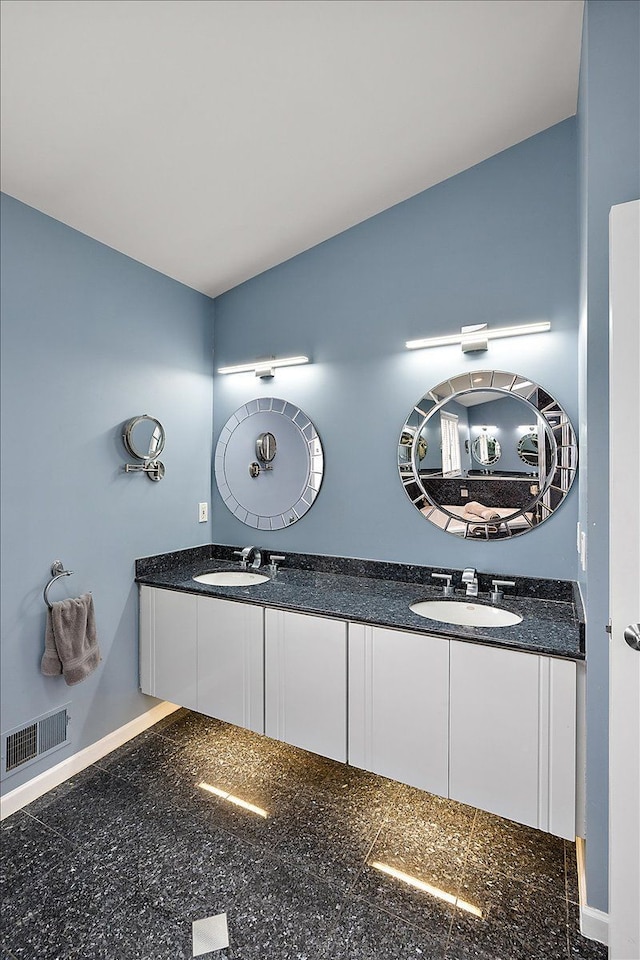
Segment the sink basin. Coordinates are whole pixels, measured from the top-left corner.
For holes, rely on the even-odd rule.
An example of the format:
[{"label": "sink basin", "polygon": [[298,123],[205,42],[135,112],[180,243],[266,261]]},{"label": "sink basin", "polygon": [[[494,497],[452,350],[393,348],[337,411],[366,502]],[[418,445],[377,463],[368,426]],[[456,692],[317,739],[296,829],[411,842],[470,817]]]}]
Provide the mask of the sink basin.
[{"label": "sink basin", "polygon": [[267,581],[271,578],[264,574],[248,571],[217,571],[201,574],[192,578],[193,580],[203,584],[226,586],[245,586],[256,585]]},{"label": "sink basin", "polygon": [[522,621],[522,617],[509,611],[500,608],[463,601],[438,600],[416,602],[410,605],[411,611],[423,617],[451,624],[489,627],[514,625]]}]

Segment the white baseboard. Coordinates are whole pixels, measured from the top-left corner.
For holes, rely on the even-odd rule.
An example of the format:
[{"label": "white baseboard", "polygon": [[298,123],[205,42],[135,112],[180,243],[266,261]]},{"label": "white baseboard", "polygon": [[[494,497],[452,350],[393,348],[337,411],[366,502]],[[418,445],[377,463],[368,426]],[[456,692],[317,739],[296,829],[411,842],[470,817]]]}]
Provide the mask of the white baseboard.
[{"label": "white baseboard", "polygon": [[0,798],[0,820],[4,819],[105,756],[179,708],[176,704],[165,701],[112,732],[103,738],[71,756]]},{"label": "white baseboard", "polygon": [[597,941],[608,946],[609,918],[609,914],[592,907],[580,905],[580,930],[582,935],[586,938]]},{"label": "white baseboard", "polygon": [[580,908],[580,931],[583,936],[589,939],[595,940],[608,946],[609,914],[587,905],[586,898],[585,845],[585,840],[579,837],[576,840],[576,846]]}]

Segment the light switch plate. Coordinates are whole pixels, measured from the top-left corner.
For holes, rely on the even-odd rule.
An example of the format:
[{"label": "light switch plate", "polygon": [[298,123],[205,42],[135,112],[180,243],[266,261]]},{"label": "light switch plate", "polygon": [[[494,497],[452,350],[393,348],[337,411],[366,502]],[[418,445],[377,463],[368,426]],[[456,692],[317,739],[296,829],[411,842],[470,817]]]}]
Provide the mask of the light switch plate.
[{"label": "light switch plate", "polygon": [[580,561],[582,570],[586,572],[586,534],[583,532],[581,532],[580,537]]},{"label": "light switch plate", "polygon": [[208,518],[208,502],[200,502],[198,506],[198,523],[207,522]]}]

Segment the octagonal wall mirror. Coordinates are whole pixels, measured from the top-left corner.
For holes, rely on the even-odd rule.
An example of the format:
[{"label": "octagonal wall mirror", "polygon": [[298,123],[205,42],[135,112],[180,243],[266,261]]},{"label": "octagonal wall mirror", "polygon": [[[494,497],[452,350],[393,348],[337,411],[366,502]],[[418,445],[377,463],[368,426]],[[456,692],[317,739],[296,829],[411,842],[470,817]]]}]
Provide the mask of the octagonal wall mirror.
[{"label": "octagonal wall mirror", "polygon": [[577,440],[568,416],[558,402],[539,385],[518,374],[487,370],[460,374],[433,387],[415,404],[402,429],[398,446],[398,468],[405,492],[421,515],[448,533],[463,538],[490,540],[509,538],[532,530],[548,519],[564,501],[575,478],[577,467]]},{"label": "octagonal wall mirror", "polygon": [[226,506],[242,523],[260,530],[277,530],[290,526],[306,514],[315,501],[321,486],[324,468],[323,448],[314,424],[297,406],[279,398],[257,398],[237,408],[222,429],[216,446],[214,469],[217,488]]}]

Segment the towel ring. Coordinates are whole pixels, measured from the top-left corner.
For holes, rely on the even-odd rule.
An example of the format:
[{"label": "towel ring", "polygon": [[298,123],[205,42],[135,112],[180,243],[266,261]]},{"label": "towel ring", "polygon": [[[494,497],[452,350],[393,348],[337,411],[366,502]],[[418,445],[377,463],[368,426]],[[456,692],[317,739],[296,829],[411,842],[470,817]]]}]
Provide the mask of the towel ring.
[{"label": "towel ring", "polygon": [[48,594],[51,587],[56,581],[66,576],[72,575],[74,571],[65,570],[62,561],[57,560],[52,564],[51,569],[52,577],[46,585],[43,592],[44,601],[50,611],[52,609],[52,605],[48,598]]}]

